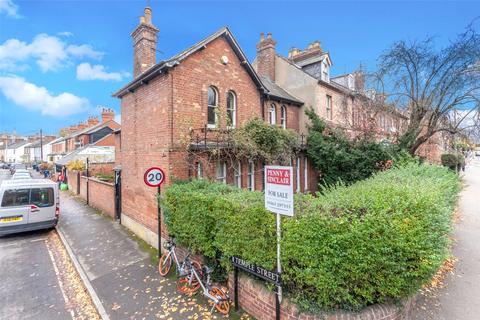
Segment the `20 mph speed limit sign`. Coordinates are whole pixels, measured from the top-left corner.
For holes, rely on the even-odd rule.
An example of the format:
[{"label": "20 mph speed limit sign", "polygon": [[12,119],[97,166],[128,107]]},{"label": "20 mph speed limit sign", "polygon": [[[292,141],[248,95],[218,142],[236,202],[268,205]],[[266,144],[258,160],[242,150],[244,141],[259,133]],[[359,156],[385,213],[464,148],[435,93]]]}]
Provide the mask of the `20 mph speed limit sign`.
[{"label": "20 mph speed limit sign", "polygon": [[157,167],[152,167],[147,170],[144,175],[144,180],[145,184],[151,187],[157,187],[161,185],[164,181],[165,175],[162,169],[161,169]]}]

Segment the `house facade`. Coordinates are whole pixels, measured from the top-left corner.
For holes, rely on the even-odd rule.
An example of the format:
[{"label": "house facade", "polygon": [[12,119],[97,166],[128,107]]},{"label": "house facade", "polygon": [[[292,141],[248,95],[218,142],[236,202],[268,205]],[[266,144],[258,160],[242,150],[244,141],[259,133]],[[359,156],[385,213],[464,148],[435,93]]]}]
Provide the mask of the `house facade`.
[{"label": "house facade", "polygon": [[[113,95],[121,99],[122,127],[118,142],[121,138],[122,188],[122,222],[152,245],[157,246],[157,212],[156,189],[148,187],[143,182],[144,173],[149,167],[158,166],[165,171],[167,185],[174,179],[186,179],[194,177],[208,178],[254,190],[263,190],[263,163],[239,159],[233,161],[208,154],[209,145],[229,129],[240,127],[250,119],[259,118],[269,123],[298,131],[302,102],[275,83],[256,73],[228,28],[223,28],[184,51],[167,60],[156,63],[155,53],[158,29],[152,24],[151,9],[147,7],[132,35],[134,47],[134,79]],[[301,177],[297,183],[299,191],[314,190],[317,182],[303,166],[308,163],[302,158],[298,163]],[[205,157],[191,157],[202,144]],[[259,46],[268,45],[269,40],[265,39]]]},{"label": "house facade", "polygon": [[29,162],[29,155],[26,155],[25,150],[25,148],[29,146],[31,143],[27,141],[22,141],[7,146],[5,150],[5,160],[6,162],[15,163],[24,163]]}]

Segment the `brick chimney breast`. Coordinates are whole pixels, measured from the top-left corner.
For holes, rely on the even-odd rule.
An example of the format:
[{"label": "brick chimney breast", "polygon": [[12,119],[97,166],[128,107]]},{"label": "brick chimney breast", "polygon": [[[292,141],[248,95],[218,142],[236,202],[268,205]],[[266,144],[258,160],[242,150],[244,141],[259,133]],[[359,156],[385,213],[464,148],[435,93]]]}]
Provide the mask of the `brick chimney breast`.
[{"label": "brick chimney breast", "polygon": [[265,38],[264,33],[260,33],[260,40],[256,46],[257,50],[257,71],[260,76],[264,76],[269,78],[273,81],[275,81],[275,57],[276,53],[275,49],[276,41],[272,39],[272,34],[270,33],[267,34],[267,38]]},{"label": "brick chimney breast", "polygon": [[146,7],[144,10],[144,15],[140,17],[140,23],[131,34],[133,40],[134,54],[134,70],[133,74],[135,78],[151,67],[156,64],[157,35],[159,31],[152,23],[152,11],[150,7]]},{"label": "brick chimney breast", "polygon": [[103,108],[102,111],[101,115],[102,119],[102,123],[104,123],[111,120],[114,120],[115,114],[113,109],[105,108]]}]

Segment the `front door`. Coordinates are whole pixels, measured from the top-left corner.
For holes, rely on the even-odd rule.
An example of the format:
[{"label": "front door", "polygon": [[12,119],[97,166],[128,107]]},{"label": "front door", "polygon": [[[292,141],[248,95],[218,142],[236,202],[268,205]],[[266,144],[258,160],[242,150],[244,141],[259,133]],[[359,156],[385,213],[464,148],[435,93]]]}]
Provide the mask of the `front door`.
[{"label": "front door", "polygon": [[117,219],[121,222],[121,170],[115,170],[115,219]]}]

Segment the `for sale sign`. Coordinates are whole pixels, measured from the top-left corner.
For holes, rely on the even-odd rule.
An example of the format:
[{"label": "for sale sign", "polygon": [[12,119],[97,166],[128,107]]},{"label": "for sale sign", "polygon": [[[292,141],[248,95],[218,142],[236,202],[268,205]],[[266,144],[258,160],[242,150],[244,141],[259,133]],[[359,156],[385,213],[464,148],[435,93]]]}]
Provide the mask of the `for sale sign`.
[{"label": "for sale sign", "polygon": [[265,166],[265,206],[267,210],[276,213],[289,216],[293,216],[294,212],[293,185],[293,168],[289,166]]}]

